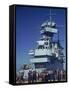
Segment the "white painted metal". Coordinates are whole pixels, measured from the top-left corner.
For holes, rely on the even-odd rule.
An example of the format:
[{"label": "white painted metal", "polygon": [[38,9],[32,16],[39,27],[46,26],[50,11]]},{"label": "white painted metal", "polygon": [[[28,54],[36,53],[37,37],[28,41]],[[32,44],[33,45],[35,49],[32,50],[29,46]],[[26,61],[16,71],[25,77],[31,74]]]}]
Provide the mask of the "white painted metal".
[{"label": "white painted metal", "polygon": [[57,33],[57,29],[49,27],[47,27],[46,26],[45,31],[53,33]]},{"label": "white painted metal", "polygon": [[52,50],[50,49],[35,49],[34,56],[41,56],[44,55],[42,56],[47,55],[52,56]]},{"label": "white painted metal", "polygon": [[44,57],[46,58],[41,57],[43,58],[36,58],[30,59],[31,63],[38,63],[45,62],[49,62],[48,58]]}]

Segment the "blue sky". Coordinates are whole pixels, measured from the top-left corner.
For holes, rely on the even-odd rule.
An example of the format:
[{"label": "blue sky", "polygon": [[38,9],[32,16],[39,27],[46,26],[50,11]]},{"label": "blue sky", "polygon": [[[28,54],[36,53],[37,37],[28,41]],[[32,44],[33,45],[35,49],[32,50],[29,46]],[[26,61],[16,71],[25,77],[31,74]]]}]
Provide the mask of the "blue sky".
[{"label": "blue sky", "polygon": [[[19,69],[22,64],[26,63],[30,63],[30,58],[28,54],[29,50],[35,48],[36,46],[36,41],[40,39],[40,28],[41,24],[47,20],[49,20],[50,12],[50,8],[41,8],[27,7],[17,6],[16,9],[16,68]],[[58,27],[59,31],[59,36],[61,43],[61,44],[64,48],[64,52],[65,50],[65,43],[64,45],[65,41],[65,37],[64,39],[66,29],[65,22],[66,22],[66,18],[65,9],[59,9],[59,8],[57,9],[53,8],[55,9],[51,8],[52,16],[52,20],[56,22],[58,26],[59,25],[64,25],[64,27]],[[52,39],[57,40],[57,35],[54,35],[54,38]]]}]

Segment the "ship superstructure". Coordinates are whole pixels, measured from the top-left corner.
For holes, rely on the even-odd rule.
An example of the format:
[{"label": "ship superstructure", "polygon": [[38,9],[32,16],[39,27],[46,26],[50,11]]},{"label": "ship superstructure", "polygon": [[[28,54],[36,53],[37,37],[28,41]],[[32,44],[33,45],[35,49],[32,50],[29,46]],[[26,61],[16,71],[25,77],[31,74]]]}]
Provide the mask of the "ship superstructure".
[{"label": "ship superstructure", "polygon": [[40,71],[48,69],[46,70],[54,70],[58,69],[63,70],[63,64],[64,58],[63,49],[61,45],[60,46],[59,38],[56,42],[54,41],[53,40],[54,34],[58,34],[58,31],[56,23],[51,20],[44,22],[41,26],[40,34],[41,36],[40,40],[36,41],[37,43],[37,45],[35,49],[29,51],[29,55],[31,56],[30,61],[33,65],[34,64],[36,70]]}]

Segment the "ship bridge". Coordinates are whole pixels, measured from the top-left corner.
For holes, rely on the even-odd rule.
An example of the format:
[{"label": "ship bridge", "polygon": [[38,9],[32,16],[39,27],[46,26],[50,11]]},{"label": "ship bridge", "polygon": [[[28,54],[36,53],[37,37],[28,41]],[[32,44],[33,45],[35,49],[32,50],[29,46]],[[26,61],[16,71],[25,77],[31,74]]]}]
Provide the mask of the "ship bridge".
[{"label": "ship bridge", "polygon": [[49,33],[47,32],[52,33],[57,33],[57,31],[58,31],[56,27],[56,23],[55,22],[47,21],[45,22],[41,25],[41,29],[40,33],[43,34],[46,32]]}]

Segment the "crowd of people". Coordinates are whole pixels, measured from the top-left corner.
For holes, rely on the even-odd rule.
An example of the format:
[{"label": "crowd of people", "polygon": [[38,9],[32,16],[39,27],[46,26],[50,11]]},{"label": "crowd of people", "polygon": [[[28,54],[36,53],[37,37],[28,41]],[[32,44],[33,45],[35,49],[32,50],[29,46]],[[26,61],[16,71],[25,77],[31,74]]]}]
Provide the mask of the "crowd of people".
[{"label": "crowd of people", "polygon": [[65,73],[66,75],[65,71],[61,70],[57,70],[51,71],[53,70],[47,70],[40,73],[35,70],[34,71],[30,70],[29,70],[27,74],[26,72],[26,76],[25,78],[25,73],[23,72],[16,75],[16,82],[19,83],[30,83],[43,82],[49,82],[58,81],[62,81],[66,80],[66,76]]}]

